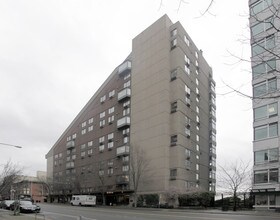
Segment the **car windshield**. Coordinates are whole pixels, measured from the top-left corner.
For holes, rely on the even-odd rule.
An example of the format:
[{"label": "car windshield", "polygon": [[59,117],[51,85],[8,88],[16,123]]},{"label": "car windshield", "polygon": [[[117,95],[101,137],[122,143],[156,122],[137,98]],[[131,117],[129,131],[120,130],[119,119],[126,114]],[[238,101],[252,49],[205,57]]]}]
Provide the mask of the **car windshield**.
[{"label": "car windshield", "polygon": [[19,202],[23,205],[32,205],[32,202],[30,201],[21,201]]}]

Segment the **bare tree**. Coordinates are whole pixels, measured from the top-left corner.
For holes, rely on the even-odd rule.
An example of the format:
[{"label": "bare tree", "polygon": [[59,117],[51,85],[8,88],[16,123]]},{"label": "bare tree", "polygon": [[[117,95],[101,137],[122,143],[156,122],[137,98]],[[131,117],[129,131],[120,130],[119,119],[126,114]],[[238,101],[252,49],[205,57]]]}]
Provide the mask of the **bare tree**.
[{"label": "bare tree", "polygon": [[131,146],[130,155],[130,179],[131,177],[134,193],[134,206],[137,207],[138,189],[140,183],[143,179],[145,174],[146,176],[149,169],[149,160],[148,160],[145,152],[144,151],[144,150],[137,148],[134,147],[136,146]]},{"label": "bare tree", "polygon": [[[207,13],[209,13],[210,9],[212,6],[214,2],[214,0],[209,0],[209,2],[206,8],[207,9],[205,9],[201,12],[201,16],[203,16]],[[182,4],[188,4],[191,0],[188,1],[184,0],[179,0],[178,2],[178,6],[176,10],[177,12],[178,13],[181,8]],[[163,0],[160,0],[160,4],[159,9],[161,9],[162,8],[164,4]]]},{"label": "bare tree", "polygon": [[98,178],[100,183],[100,188],[102,196],[102,205],[105,205],[106,204],[105,197],[106,187],[105,189],[106,185],[105,187],[106,182],[105,181],[104,170],[100,170],[98,174]]},{"label": "bare tree", "polygon": [[10,161],[7,162],[7,163],[3,165],[3,168],[0,174],[0,195],[4,195],[6,196],[10,195],[10,192],[12,184],[14,183],[21,174],[22,172],[22,168],[20,168],[15,164],[14,164]]},{"label": "bare tree", "polygon": [[[252,26],[250,29],[251,35],[251,39],[240,40],[244,43],[252,45],[252,56],[251,60],[242,57],[233,53],[229,52],[230,56],[235,58],[237,60],[237,64],[242,62],[251,63],[252,65],[252,76],[253,80],[261,80],[265,81],[273,78],[278,79],[280,71],[277,67],[276,62],[280,60],[279,49],[278,37],[277,37],[280,30],[280,5],[276,3],[269,4],[264,2],[264,12],[259,11],[253,7],[250,8],[250,19]],[[279,89],[277,88],[276,83],[269,83],[267,90],[257,86],[253,88],[253,94],[251,95],[245,93],[240,90],[240,88],[235,88],[227,83],[223,82],[231,91],[221,95],[226,95],[230,93],[234,92],[244,97],[249,98],[255,101],[258,101],[270,99],[275,99],[280,97]],[[263,14],[266,13],[266,16]]]},{"label": "bare tree", "polygon": [[220,187],[226,192],[232,195],[233,197],[234,205],[233,210],[236,211],[237,205],[237,200],[238,194],[242,192],[242,193],[246,192],[250,189],[252,185],[251,170],[251,166],[250,162],[246,163],[245,163],[241,160],[239,160],[229,165],[221,166],[219,166],[220,170],[218,181],[219,181],[219,187]]}]

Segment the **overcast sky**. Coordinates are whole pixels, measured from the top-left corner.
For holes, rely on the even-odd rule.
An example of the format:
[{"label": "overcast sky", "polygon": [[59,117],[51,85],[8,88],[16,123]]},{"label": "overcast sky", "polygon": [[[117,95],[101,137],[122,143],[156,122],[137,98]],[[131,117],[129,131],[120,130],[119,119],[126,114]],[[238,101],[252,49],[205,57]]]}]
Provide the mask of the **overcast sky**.
[{"label": "overcast sky", "polygon": [[208,6],[210,0],[187,0],[179,6],[179,1],[175,0],[74,0],[1,0],[0,6],[0,142],[24,146],[21,149],[0,145],[0,165],[10,160],[24,167],[24,173],[28,175],[35,175],[37,170],[46,170],[46,164],[45,155],[78,113],[105,80],[111,73],[113,69],[123,61],[131,51],[132,39],[164,14],[168,15],[174,23],[179,20],[195,43],[203,52],[205,58],[213,69],[214,78],[217,84],[217,163],[222,165],[240,158],[246,161],[252,160],[252,119],[251,100],[234,93],[225,94],[231,91],[226,84],[238,89],[247,94],[251,94],[251,81],[250,64],[246,62],[240,62],[231,54],[249,60],[250,54],[248,20],[248,4],[246,0],[236,0],[232,1],[216,0],[208,13],[203,16],[200,15]]}]

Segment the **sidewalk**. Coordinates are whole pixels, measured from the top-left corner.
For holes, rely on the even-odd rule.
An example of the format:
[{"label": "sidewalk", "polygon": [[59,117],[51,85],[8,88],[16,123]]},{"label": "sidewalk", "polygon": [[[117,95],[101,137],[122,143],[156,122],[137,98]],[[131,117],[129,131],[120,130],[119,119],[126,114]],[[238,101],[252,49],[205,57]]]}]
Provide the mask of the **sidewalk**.
[{"label": "sidewalk", "polygon": [[25,220],[44,219],[44,217],[42,215],[38,214],[37,216],[34,214],[27,214],[13,215],[13,212],[11,211],[4,210],[0,209],[0,219],[3,220]]}]

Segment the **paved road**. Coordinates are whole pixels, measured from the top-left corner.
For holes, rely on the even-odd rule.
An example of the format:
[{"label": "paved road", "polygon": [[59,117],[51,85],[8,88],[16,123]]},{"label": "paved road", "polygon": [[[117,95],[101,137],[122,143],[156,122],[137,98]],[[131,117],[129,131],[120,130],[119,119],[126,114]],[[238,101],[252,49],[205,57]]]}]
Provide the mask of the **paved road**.
[{"label": "paved road", "polygon": [[149,220],[192,220],[257,220],[280,220],[280,213],[278,215],[274,213],[271,215],[257,213],[237,213],[205,211],[196,211],[186,210],[188,211],[157,209],[139,209],[117,208],[85,207],[76,207],[64,205],[59,205],[41,204],[42,211],[41,214],[45,214],[46,220],[75,220],[79,219],[86,220]]}]

